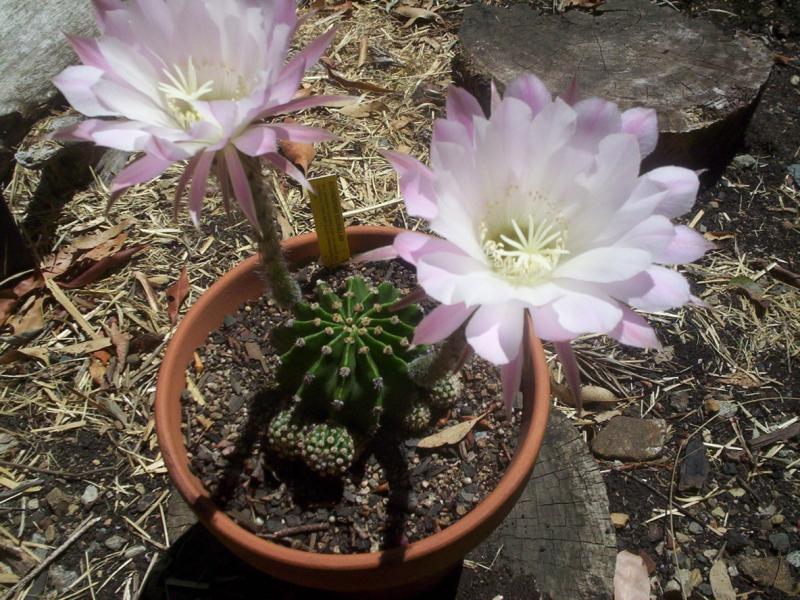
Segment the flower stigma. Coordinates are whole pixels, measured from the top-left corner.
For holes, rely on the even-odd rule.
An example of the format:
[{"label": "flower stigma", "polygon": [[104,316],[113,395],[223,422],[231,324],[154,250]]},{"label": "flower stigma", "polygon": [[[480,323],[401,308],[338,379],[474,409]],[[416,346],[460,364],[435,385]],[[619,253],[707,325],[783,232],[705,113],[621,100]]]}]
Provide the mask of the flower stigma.
[{"label": "flower stigma", "polygon": [[185,69],[175,63],[171,71],[164,68],[163,72],[169,81],[159,83],[157,87],[164,95],[171,113],[182,128],[187,129],[202,117],[193,103],[197,101],[230,100],[236,101],[248,95],[250,87],[242,75],[225,65],[201,64],[199,69],[195,66],[193,59],[189,56]]},{"label": "flower stigma", "polygon": [[531,284],[541,279],[554,270],[562,256],[570,253],[566,248],[567,232],[553,219],[543,219],[537,222],[532,215],[528,215],[527,224],[521,226],[517,219],[512,219],[509,227],[491,234],[484,221],[480,227],[480,241],[482,249],[496,273],[515,283]]}]

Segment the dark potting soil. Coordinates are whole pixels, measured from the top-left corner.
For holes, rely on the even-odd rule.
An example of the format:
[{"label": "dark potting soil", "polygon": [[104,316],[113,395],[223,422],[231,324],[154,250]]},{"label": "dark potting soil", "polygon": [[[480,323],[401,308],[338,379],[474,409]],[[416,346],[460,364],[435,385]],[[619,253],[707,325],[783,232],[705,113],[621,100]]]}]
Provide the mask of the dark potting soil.
[{"label": "dark potting soil", "polygon": [[[277,388],[274,377],[279,362],[270,341],[270,330],[287,318],[264,297],[231,314],[198,352],[199,359],[189,373],[197,382],[196,393],[185,392],[183,407],[192,467],[221,508],[242,526],[259,536],[296,548],[327,553],[347,553],[377,551],[417,541],[447,527],[463,517],[494,489],[513,455],[519,427],[517,416],[509,423],[501,404],[501,389],[497,368],[475,357],[463,367],[464,392],[453,409],[433,416],[432,425],[414,440],[390,427],[380,430],[344,478],[320,478],[300,461],[283,461],[267,448],[265,433],[270,417],[285,405],[288,395]],[[404,295],[415,286],[413,271],[398,261],[327,269],[313,264],[299,273],[306,299],[312,300],[314,283],[322,278],[337,290],[348,276],[358,274],[376,284],[389,279]],[[488,411],[488,415],[460,443],[427,450],[417,448],[417,439]]]}]

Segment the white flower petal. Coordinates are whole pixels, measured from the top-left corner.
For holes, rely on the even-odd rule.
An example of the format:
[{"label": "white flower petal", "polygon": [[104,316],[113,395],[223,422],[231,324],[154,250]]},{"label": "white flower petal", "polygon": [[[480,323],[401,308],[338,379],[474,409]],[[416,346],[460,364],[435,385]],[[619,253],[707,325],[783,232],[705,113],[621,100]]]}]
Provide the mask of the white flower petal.
[{"label": "white flower petal", "polygon": [[466,329],[466,336],[469,343],[478,355],[495,364],[506,364],[513,360],[520,353],[523,330],[523,324],[524,311],[522,306],[516,303],[481,306],[470,319]]}]

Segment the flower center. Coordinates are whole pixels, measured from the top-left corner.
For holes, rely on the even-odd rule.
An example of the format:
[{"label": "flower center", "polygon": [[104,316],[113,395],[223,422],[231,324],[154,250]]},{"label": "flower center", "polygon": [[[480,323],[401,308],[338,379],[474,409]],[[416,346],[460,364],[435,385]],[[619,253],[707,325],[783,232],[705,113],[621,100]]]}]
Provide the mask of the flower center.
[{"label": "flower center", "polygon": [[567,233],[555,219],[545,219],[535,222],[533,216],[529,215],[526,223],[520,224],[516,219],[512,219],[509,227],[499,231],[490,232],[484,221],[480,228],[480,237],[481,245],[495,272],[516,283],[531,284],[543,278],[555,269],[561,257],[570,253],[566,248]]},{"label": "flower center", "polygon": [[184,68],[176,64],[171,69],[162,70],[168,81],[158,83],[158,89],[164,94],[169,110],[182,128],[187,129],[202,117],[194,106],[194,102],[199,101],[227,100],[236,101],[248,95],[251,87],[242,75],[225,65],[203,63],[196,67],[190,56]]}]

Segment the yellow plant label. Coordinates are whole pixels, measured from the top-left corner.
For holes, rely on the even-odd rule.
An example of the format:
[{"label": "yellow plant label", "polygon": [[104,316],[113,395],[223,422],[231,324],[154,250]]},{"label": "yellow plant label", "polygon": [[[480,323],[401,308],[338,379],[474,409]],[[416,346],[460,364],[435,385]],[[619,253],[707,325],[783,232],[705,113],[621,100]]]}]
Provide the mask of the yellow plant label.
[{"label": "yellow plant label", "polygon": [[344,220],[338,188],[338,177],[333,175],[308,180],[315,191],[309,193],[311,206],[316,232],[318,236],[322,263],[327,266],[333,266],[347,261],[351,256],[347,238],[345,231]]}]

